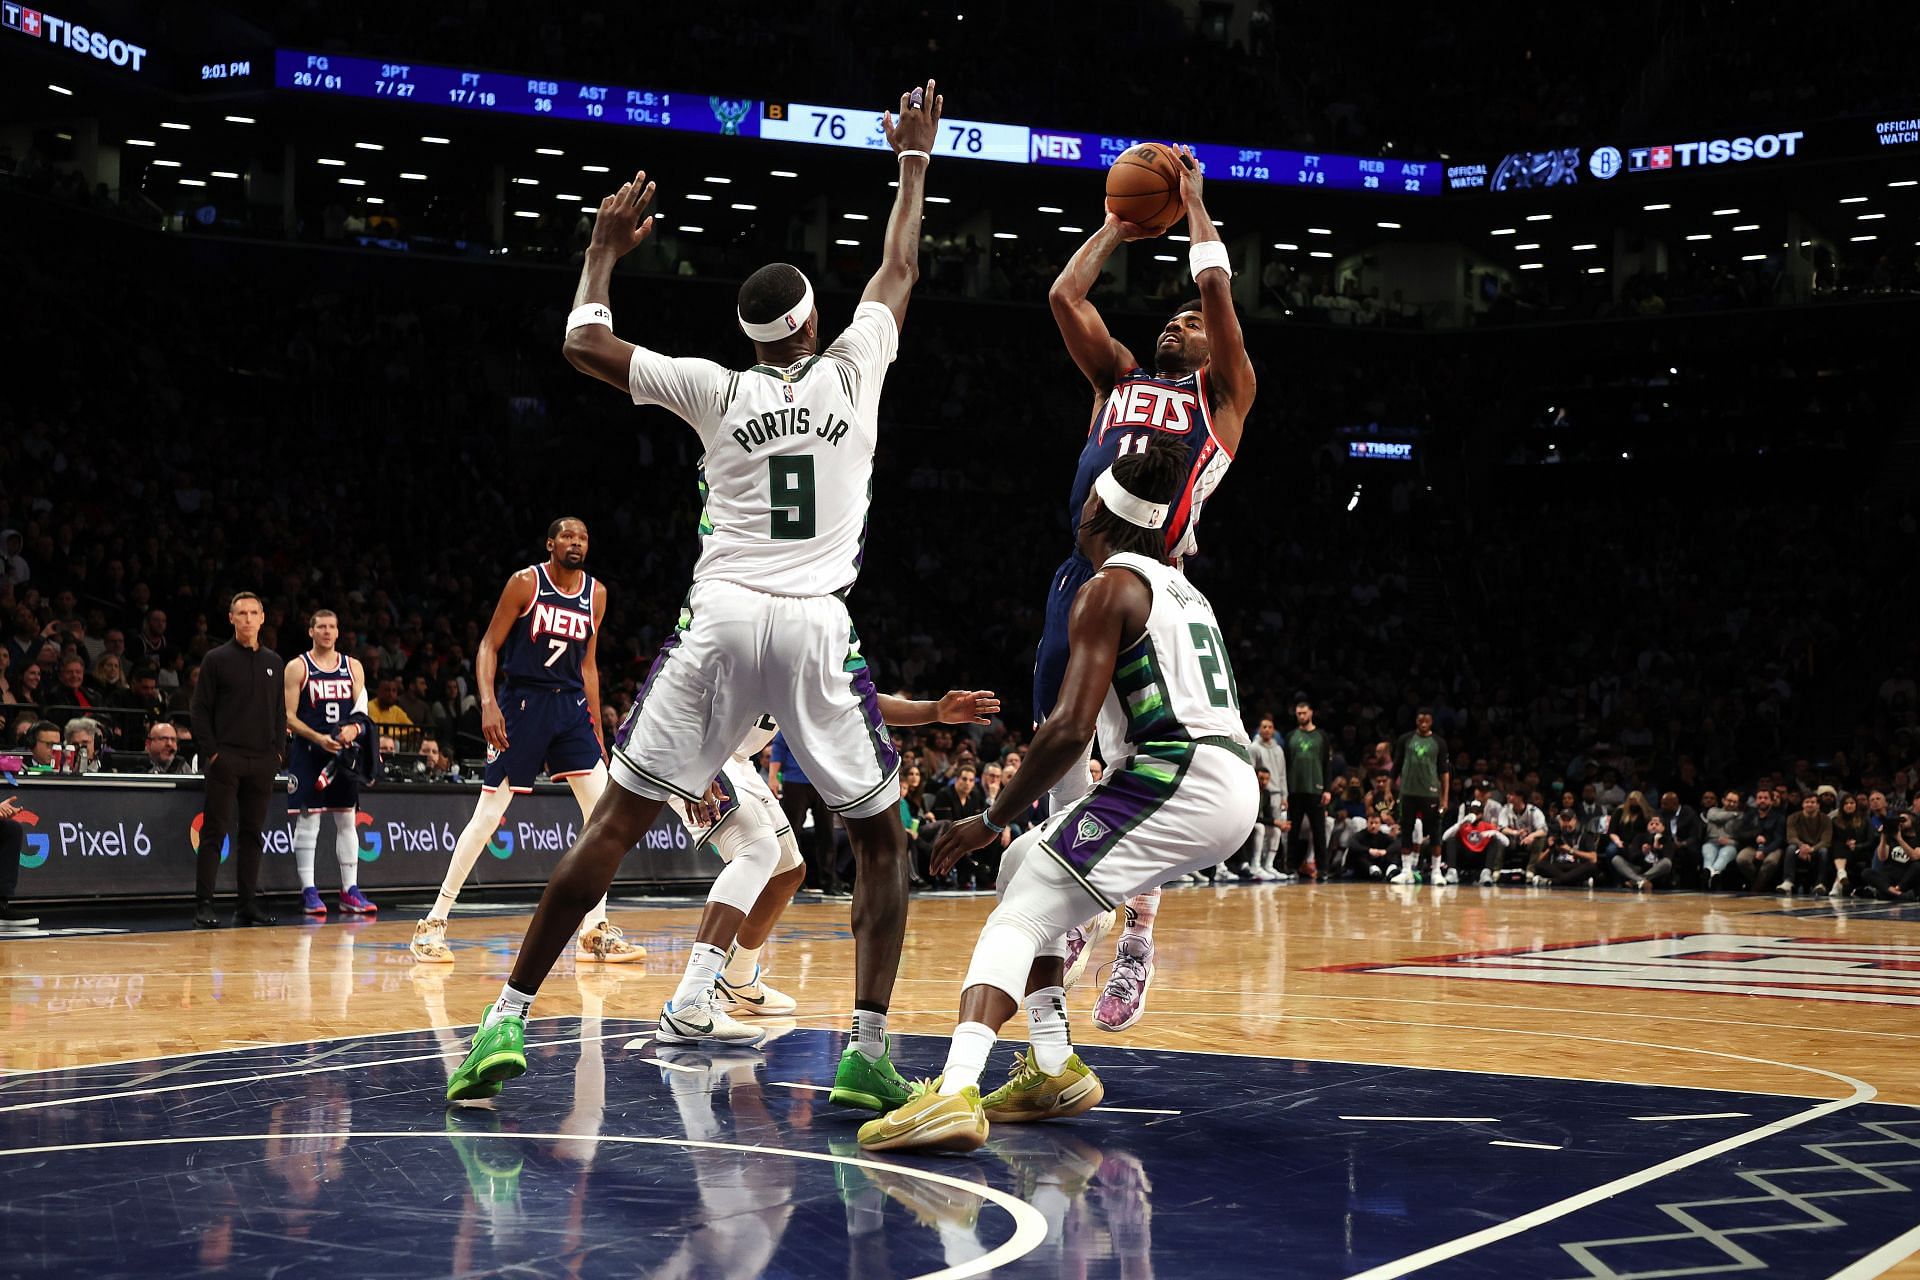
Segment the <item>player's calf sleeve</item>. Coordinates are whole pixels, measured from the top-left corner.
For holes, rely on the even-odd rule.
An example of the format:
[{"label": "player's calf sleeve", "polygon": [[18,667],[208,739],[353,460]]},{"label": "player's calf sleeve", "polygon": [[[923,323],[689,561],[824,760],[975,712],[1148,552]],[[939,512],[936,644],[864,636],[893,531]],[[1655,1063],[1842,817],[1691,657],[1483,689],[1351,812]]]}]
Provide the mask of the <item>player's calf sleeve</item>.
[{"label": "player's calf sleeve", "polygon": [[504,785],[491,792],[483,791],[473,814],[457,839],[455,849],[432,914],[433,919],[446,919],[480,854],[492,837],[512,799],[512,791]]},{"label": "player's calf sleeve", "polygon": [[294,824],[293,839],[297,870],[302,888],[315,887],[315,866],[317,842],[322,815],[317,812],[299,814]]},{"label": "player's calf sleeve", "polygon": [[357,885],[357,870],[359,858],[359,844],[356,819],[357,814],[353,812],[336,812],[334,816],[335,855],[340,875],[340,887],[343,892]]},{"label": "player's calf sleeve", "polygon": [[961,990],[984,984],[1005,993],[1017,1007],[1024,1001],[1028,976],[1040,946],[1049,939],[1045,927],[1024,912],[1007,910],[1004,902],[990,916],[980,933]]},{"label": "player's calf sleeve", "polygon": [[[583,827],[590,818],[608,784],[609,776],[605,763],[598,763],[590,773],[567,778],[567,781],[581,810]],[[596,904],[588,910],[581,923],[580,931],[583,935],[606,922],[608,911],[607,896],[603,894]]]},{"label": "player's calf sleeve", "polygon": [[768,836],[754,840],[737,850],[732,860],[725,865],[714,882],[707,897],[709,902],[734,908],[745,914],[750,912],[773,875],[781,859],[780,844],[775,838]]}]

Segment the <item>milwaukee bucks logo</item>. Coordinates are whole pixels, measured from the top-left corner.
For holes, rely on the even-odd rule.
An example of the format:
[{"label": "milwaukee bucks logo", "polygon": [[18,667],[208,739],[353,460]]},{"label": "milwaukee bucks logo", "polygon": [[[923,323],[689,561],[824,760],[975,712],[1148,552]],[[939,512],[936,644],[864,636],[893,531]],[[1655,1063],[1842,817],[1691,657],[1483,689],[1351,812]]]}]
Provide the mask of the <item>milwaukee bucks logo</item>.
[{"label": "milwaukee bucks logo", "polygon": [[714,96],[709,98],[710,107],[721,128],[721,134],[728,136],[738,136],[740,123],[752,109],[752,100],[730,100]]}]

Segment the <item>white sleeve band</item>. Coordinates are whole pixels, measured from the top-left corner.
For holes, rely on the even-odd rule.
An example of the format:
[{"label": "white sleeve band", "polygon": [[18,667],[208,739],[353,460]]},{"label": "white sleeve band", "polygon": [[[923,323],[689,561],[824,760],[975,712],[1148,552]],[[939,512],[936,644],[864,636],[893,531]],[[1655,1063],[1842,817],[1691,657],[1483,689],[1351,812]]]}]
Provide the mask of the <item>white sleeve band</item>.
[{"label": "white sleeve band", "polygon": [[929,152],[917,149],[903,149],[897,152],[897,161],[903,161],[909,157],[916,157],[930,162],[931,157]]},{"label": "white sleeve band", "polygon": [[354,714],[366,714],[368,710],[368,697],[363,686],[357,697],[352,710]]},{"label": "white sleeve band", "polygon": [[579,328],[594,325],[604,326],[611,330],[611,310],[606,305],[597,303],[588,303],[575,308],[569,314],[566,324],[566,330],[568,334]]},{"label": "white sleeve band", "polygon": [[1189,249],[1189,261],[1191,273],[1196,281],[1204,270],[1215,267],[1223,269],[1231,279],[1232,273],[1229,254],[1224,243],[1216,240],[1192,243]]}]

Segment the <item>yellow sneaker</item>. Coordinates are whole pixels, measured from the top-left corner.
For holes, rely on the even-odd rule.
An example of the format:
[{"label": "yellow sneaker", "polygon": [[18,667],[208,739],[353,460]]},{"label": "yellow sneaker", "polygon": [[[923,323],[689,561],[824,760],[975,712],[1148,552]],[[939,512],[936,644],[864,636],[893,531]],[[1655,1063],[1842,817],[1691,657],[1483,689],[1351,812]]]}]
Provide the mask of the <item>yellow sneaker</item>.
[{"label": "yellow sneaker", "polygon": [[1097,1075],[1075,1054],[1071,1055],[1059,1073],[1048,1075],[1034,1066],[1030,1052],[1016,1054],[1013,1071],[1007,1083],[984,1098],[983,1111],[990,1122],[1017,1123],[1078,1116],[1098,1105],[1104,1099],[1104,1086]]},{"label": "yellow sneaker", "polygon": [[425,919],[418,922],[410,945],[410,951],[416,961],[429,964],[453,964],[454,956],[444,937],[449,922],[444,919]]},{"label": "yellow sneaker", "polygon": [[944,1097],[939,1091],[940,1079],[917,1084],[907,1102],[899,1108],[861,1126],[857,1136],[861,1147],[867,1150],[938,1150],[964,1152],[979,1149],[986,1141],[989,1128],[978,1089],[970,1085],[957,1094]]},{"label": "yellow sneaker", "polygon": [[578,936],[575,955],[578,962],[619,964],[636,962],[645,959],[645,948],[625,940],[622,932],[618,927],[604,921]]}]

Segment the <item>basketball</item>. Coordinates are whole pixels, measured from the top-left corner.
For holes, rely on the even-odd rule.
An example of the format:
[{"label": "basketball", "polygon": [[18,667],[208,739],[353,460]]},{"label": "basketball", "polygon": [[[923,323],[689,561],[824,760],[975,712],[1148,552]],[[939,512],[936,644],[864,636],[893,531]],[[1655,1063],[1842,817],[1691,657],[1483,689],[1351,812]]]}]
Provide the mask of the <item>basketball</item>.
[{"label": "basketball", "polygon": [[1109,169],[1106,184],[1106,208],[1124,221],[1147,227],[1157,235],[1166,232],[1183,216],[1184,208],[1180,193],[1180,162],[1171,147],[1151,142],[1137,144],[1121,154]]}]

